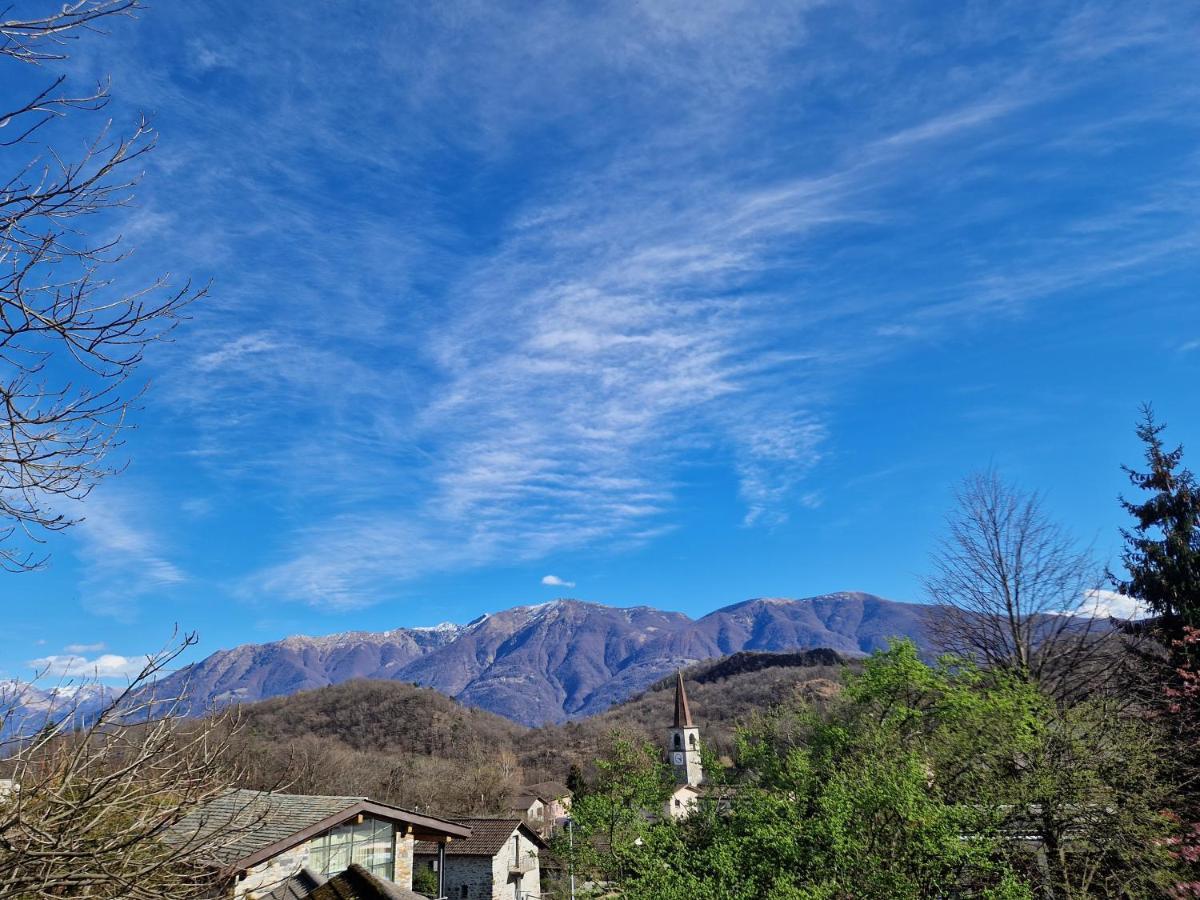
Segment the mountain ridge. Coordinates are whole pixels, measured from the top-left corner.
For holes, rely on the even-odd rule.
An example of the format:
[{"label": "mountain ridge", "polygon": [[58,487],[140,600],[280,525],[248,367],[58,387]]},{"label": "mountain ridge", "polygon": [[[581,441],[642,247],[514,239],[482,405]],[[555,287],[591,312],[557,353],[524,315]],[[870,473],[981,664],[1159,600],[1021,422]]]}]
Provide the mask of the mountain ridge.
[{"label": "mountain ridge", "polygon": [[743,651],[794,652],[823,646],[850,656],[867,654],[886,645],[888,638],[905,637],[926,644],[925,620],[932,607],[893,601],[861,592],[840,592],[805,598],[756,597],[714,610],[698,618],[646,605],[619,607],[569,597],[487,613],[463,625],[344,632],[321,636],[294,635],[277,641],[223,649],[162,679],[166,690],[188,688],[195,707],[251,702],[361,678],[405,681],[434,688],[462,702],[532,726],[591,716],[639,692],[674,670]]}]

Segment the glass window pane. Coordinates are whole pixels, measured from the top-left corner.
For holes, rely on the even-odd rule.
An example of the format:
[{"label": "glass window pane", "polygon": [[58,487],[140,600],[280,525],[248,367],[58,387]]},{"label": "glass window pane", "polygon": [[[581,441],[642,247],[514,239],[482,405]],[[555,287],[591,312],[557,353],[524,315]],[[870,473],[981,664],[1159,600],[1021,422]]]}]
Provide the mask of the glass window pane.
[{"label": "glass window pane", "polygon": [[343,843],[331,845],[327,864],[322,874],[332,875],[342,873],[350,864],[349,844],[344,842]]},{"label": "glass window pane", "polygon": [[390,841],[393,837],[393,826],[386,821],[377,819],[375,822],[375,839],[378,841]]},{"label": "glass window pane", "polygon": [[329,857],[329,851],[327,843],[315,843],[310,847],[309,866],[315,871],[323,873],[327,872]]}]

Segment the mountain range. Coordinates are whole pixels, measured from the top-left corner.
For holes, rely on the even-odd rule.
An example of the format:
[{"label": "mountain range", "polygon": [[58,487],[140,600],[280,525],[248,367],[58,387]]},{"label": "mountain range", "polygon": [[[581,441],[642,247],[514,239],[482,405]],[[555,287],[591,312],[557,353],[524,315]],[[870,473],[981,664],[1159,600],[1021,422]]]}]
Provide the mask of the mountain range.
[{"label": "mountain range", "polygon": [[185,689],[195,705],[245,703],[361,678],[396,680],[432,687],[466,704],[533,726],[591,716],[643,690],[674,670],[742,651],[794,651],[825,646],[848,656],[868,654],[885,646],[890,638],[905,637],[926,644],[925,622],[931,607],[892,601],[864,593],[843,592],[802,599],[759,598],[725,607],[694,620],[684,614],[642,606],[623,608],[567,599],[486,614],[465,625],[445,624],[431,628],[399,628],[383,632],[350,632],[320,637],[293,636],[280,641],[221,650],[166,677],[160,687],[167,692]]}]

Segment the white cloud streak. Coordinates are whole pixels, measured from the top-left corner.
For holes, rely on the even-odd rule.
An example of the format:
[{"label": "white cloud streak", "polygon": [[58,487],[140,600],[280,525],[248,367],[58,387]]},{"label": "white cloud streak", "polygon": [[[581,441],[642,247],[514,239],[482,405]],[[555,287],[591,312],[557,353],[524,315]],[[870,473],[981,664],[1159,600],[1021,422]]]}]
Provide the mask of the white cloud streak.
[{"label": "white cloud streak", "polygon": [[78,655],[98,652],[104,650],[107,646],[102,642],[97,643],[85,644],[71,644],[64,647],[64,652],[73,655]]},{"label": "white cloud streak", "polygon": [[564,587],[571,588],[575,587],[575,582],[571,581],[567,581],[553,574],[544,576],[541,580],[541,584],[545,586],[556,587]]},{"label": "white cloud streak", "polygon": [[[219,47],[191,44],[191,67],[254,85],[257,153],[247,154],[227,137],[247,128],[236,106],[190,120],[194,140],[163,151],[181,204],[209,228],[178,227],[173,253],[233,268],[244,255],[262,262],[227,281],[173,358],[164,394],[196,423],[196,453],[217,475],[312,516],[288,521],[271,563],[241,579],[240,593],[345,609],[375,601],[410,579],[499,561],[533,561],[562,550],[633,547],[672,529],[698,454],[735,477],[745,526],[766,528],[822,501],[808,481],[832,440],[827,408],[853,374],[893,358],[909,345],[1013,313],[1070,288],[1163,266],[1193,243],[1177,227],[1197,210],[1119,199],[1035,232],[1003,226],[962,253],[944,249],[1037,203],[1035,186],[1072,173],[1069,151],[1120,131],[1119,118],[1073,119],[1069,93],[1102,73],[1105,55],[1172,47],[1172,29],[1140,11],[1038,22],[999,5],[912,24],[889,5],[854,4],[831,22],[817,4],[711,3],[699,8],[663,0],[593,9],[552,8],[535,17],[497,5],[446,4],[399,13],[389,3],[370,7],[370,32],[350,28],[334,46],[291,4],[271,7],[270,28],[242,28]],[[197,109],[192,85],[142,63],[119,75],[142,106]],[[162,586],[185,577],[125,517],[98,530]],[[1137,114],[1179,123],[1187,98],[1159,92]],[[480,186],[457,193],[441,179],[448,159]],[[218,26],[202,5],[179,12],[199,35]],[[1063,100],[1052,129],[1022,117]],[[996,174],[999,152],[1012,153],[1019,178]],[[994,41],[1028,48],[993,63]],[[478,215],[475,195],[511,197]],[[937,270],[906,270],[933,247]],[[379,74],[379,91],[362,91],[363,66]],[[332,171],[362,175],[352,192]],[[387,201],[376,207],[355,197],[374,190]],[[1138,207],[1136,222],[1109,218]],[[520,162],[520,185],[505,179]]]},{"label": "white cloud streak", "polygon": [[167,557],[158,534],[150,525],[157,513],[152,503],[123,484],[109,483],[90,495],[80,506],[81,522],[70,531],[83,569],[83,601],[94,612],[121,620],[130,620],[136,617],[138,600],[149,595],[162,595],[171,588],[186,581],[188,575]]}]

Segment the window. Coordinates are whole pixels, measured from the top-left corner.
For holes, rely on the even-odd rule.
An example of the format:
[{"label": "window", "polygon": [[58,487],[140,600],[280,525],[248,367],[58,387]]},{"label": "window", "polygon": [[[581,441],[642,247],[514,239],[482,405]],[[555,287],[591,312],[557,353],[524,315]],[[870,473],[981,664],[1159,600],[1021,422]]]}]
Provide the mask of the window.
[{"label": "window", "polygon": [[460,898],[469,898],[469,888],[467,884],[463,884],[460,889]]},{"label": "window", "polygon": [[335,875],[344,871],[353,863],[357,863],[375,874],[390,880],[395,878],[394,854],[395,846],[395,827],[391,822],[366,816],[360,821],[353,821],[332,829],[313,839],[310,845],[309,866],[324,875]]},{"label": "window", "polygon": [[696,735],[692,733],[689,737],[689,743],[692,749],[695,749],[697,745]]},{"label": "window", "polygon": [[674,734],[674,745],[676,749],[680,749],[682,745],[681,742],[681,738],[679,734]]}]

